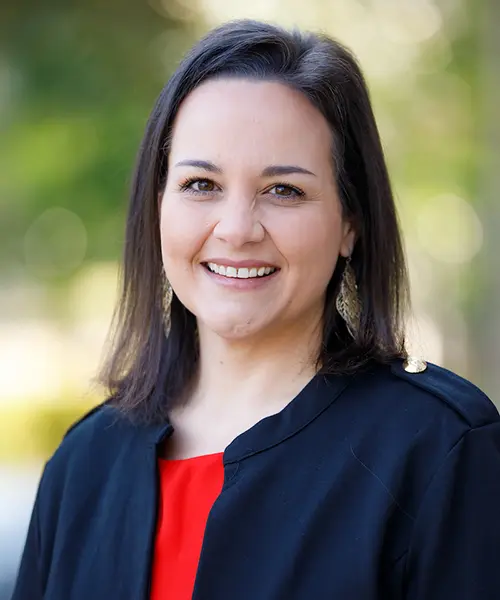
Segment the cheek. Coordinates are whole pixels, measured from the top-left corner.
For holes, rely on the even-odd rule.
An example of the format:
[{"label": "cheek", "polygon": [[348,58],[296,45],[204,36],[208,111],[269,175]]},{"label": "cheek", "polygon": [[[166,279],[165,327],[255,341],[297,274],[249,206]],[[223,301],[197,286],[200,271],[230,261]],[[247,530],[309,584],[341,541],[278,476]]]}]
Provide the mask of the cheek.
[{"label": "cheek", "polygon": [[173,202],[170,198],[164,197],[160,211],[160,231],[162,255],[166,271],[179,268],[187,269],[202,247],[208,233],[208,227],[204,220],[181,202]]},{"label": "cheek", "polygon": [[339,214],[335,211],[311,210],[307,212],[294,214],[283,220],[280,227],[279,240],[276,241],[280,251],[287,261],[291,270],[301,282],[316,287],[326,287],[334,270],[338,257],[341,238],[341,224]]}]

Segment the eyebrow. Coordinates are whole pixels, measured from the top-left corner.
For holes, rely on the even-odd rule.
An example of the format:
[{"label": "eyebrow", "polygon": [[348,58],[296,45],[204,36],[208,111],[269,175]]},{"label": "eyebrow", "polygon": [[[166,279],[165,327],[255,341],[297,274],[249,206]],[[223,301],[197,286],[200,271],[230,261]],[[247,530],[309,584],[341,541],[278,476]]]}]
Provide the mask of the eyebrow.
[{"label": "eyebrow", "polygon": [[295,173],[304,174],[315,176],[315,174],[305,168],[293,165],[270,165],[263,170],[261,176],[266,177],[270,177],[286,175],[295,174]]},{"label": "eyebrow", "polygon": [[[302,167],[294,165],[270,165],[263,170],[261,174],[262,177],[271,177],[288,175],[293,174],[303,174],[316,176],[314,173]],[[217,166],[213,163],[209,161],[201,160],[187,159],[176,163],[175,167],[189,166],[201,169],[208,172],[222,174],[222,169]]]},{"label": "eyebrow", "polygon": [[197,160],[187,159],[176,163],[175,167],[189,166],[201,169],[210,172],[222,174],[222,170],[211,162],[202,160]]}]

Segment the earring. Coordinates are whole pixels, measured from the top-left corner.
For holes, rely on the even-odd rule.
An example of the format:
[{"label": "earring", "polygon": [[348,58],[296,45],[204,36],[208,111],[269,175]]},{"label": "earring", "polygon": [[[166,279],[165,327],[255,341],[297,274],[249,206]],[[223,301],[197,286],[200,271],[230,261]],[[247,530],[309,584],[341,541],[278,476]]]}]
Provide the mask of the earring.
[{"label": "earring", "polygon": [[359,328],[362,305],[359,296],[354,270],[351,264],[351,257],[349,256],[346,262],[340,286],[340,290],[336,299],[336,307],[339,314],[345,322],[350,335],[355,339]]},{"label": "earring", "polygon": [[168,335],[170,328],[170,324],[171,306],[173,294],[172,288],[167,278],[164,270],[162,268],[161,285],[161,293],[162,309],[165,332],[166,335]]}]

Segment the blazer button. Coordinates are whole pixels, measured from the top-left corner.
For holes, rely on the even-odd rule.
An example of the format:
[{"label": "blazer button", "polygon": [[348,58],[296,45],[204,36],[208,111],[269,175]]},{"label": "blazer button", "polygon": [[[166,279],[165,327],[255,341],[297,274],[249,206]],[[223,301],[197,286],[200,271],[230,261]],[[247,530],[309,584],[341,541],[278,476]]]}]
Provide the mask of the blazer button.
[{"label": "blazer button", "polygon": [[419,358],[415,357],[409,357],[403,362],[403,367],[406,372],[414,374],[424,372],[427,368],[427,363],[423,360]]}]

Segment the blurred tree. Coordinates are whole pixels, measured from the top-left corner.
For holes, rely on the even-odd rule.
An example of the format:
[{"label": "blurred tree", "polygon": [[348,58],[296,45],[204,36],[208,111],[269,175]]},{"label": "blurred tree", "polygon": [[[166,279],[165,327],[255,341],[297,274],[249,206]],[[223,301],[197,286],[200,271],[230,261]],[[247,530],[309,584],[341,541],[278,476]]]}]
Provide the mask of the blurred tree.
[{"label": "blurred tree", "polygon": [[9,267],[20,273],[24,267],[24,236],[31,223],[48,208],[57,206],[71,210],[83,220],[88,239],[87,260],[116,258],[120,251],[128,184],[134,157],[147,116],[174,63],[195,37],[195,14],[178,0],[160,0],[148,3],[141,0],[48,0],[11,0],[2,3],[0,10],[0,161],[2,172],[0,187],[0,238],[5,248],[0,260],[7,258]]},{"label": "blurred tree", "polygon": [[[382,111],[390,106],[397,126],[396,151],[388,150],[392,173],[396,182],[396,190],[402,189],[405,215],[406,236],[418,249],[425,281],[425,264],[429,273],[428,290],[422,301],[425,311],[438,326],[442,348],[441,363],[465,376],[478,381],[479,374],[472,359],[474,349],[466,347],[466,331],[470,318],[482,304],[483,287],[477,271],[469,260],[451,259],[438,252],[441,243],[465,247],[468,241],[462,238],[471,231],[466,227],[459,232],[460,217],[436,209],[431,220],[433,231],[426,232],[426,246],[422,243],[420,218],[427,207],[435,207],[437,198],[447,195],[459,197],[472,207],[472,214],[479,210],[480,198],[482,147],[479,125],[481,112],[480,49],[481,31],[480,26],[481,4],[473,0],[454,2],[447,0],[434,0],[440,9],[442,21],[439,33],[420,44],[420,55],[412,70],[410,82],[402,90],[394,86],[394,82],[384,91]],[[414,294],[418,296],[420,284],[418,267],[414,273]]]},{"label": "blurred tree", "polygon": [[499,366],[500,348],[500,270],[498,263],[500,252],[500,210],[498,200],[500,189],[500,71],[498,65],[500,54],[500,38],[498,34],[498,25],[500,21],[500,3],[496,0],[485,0],[481,4],[480,23],[480,61],[477,69],[481,92],[480,131],[483,148],[480,158],[480,182],[479,189],[480,210],[484,227],[484,251],[475,263],[477,299],[471,311],[471,337],[475,369],[478,374],[478,381],[500,408],[500,370]]}]

